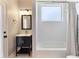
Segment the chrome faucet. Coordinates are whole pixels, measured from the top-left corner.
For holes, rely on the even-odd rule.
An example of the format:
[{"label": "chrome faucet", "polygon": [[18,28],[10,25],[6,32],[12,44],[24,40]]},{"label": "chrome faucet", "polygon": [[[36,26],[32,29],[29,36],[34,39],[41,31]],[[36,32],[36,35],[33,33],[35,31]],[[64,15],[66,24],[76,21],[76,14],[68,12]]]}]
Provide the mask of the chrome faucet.
[{"label": "chrome faucet", "polygon": [[25,32],[26,33],[28,33],[27,29]]}]

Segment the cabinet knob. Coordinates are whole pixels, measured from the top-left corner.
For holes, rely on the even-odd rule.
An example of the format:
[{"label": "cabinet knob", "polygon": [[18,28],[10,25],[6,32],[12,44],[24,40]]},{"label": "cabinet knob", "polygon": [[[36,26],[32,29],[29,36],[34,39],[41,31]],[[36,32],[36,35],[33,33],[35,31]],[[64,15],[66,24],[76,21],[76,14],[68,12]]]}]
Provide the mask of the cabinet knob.
[{"label": "cabinet knob", "polygon": [[7,38],[7,35],[5,35],[4,38]]}]

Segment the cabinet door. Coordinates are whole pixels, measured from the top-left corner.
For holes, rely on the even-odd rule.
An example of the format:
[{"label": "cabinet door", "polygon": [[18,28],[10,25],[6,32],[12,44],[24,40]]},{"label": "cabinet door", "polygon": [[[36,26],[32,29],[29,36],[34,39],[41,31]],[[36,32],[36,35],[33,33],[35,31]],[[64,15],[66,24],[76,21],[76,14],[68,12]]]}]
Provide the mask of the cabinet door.
[{"label": "cabinet door", "polygon": [[30,47],[31,43],[31,37],[24,37],[24,44],[25,46]]},{"label": "cabinet door", "polygon": [[17,46],[21,47],[24,43],[23,38],[21,37],[16,37],[16,40]]}]

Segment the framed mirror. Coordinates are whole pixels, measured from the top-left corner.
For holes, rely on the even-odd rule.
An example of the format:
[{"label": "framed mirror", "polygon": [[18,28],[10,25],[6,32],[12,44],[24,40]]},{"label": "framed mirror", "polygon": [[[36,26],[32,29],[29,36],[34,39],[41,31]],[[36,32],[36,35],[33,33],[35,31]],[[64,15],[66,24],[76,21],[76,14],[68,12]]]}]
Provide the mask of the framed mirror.
[{"label": "framed mirror", "polygon": [[21,26],[22,30],[31,30],[32,28],[32,16],[30,15],[22,15],[21,18],[22,22],[21,20]]}]

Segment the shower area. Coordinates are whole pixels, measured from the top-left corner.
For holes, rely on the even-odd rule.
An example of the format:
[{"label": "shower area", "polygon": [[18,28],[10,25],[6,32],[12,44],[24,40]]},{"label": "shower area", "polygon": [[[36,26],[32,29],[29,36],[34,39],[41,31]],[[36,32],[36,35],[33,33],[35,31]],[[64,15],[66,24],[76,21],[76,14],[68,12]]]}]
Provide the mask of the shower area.
[{"label": "shower area", "polygon": [[78,16],[76,6],[77,2],[65,2],[57,1],[59,2],[53,1],[36,0],[34,6],[35,10],[32,10],[35,12],[32,12],[36,15],[32,18],[36,20],[34,21],[33,21],[34,30],[37,30],[33,32],[34,38],[33,45],[34,49],[33,47],[33,53],[35,54],[32,54],[36,57],[65,57],[69,55],[75,55],[75,56],[79,54],[77,54],[78,50],[78,44],[76,43],[77,41],[77,24]]}]

